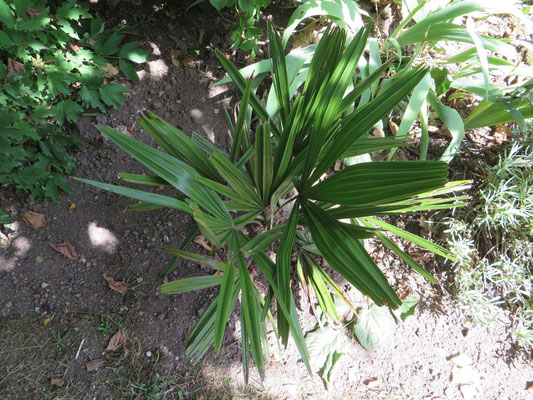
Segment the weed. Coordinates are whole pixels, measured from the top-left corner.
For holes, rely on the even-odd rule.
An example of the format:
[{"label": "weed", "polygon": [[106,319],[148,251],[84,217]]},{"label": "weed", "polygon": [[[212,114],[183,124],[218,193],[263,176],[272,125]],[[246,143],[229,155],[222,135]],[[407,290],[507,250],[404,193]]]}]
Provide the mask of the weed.
[{"label": "weed", "polygon": [[73,352],[72,351],[68,345],[67,340],[70,336],[72,332],[69,330],[65,332],[60,329],[58,329],[54,332],[53,336],[54,340],[54,345],[58,354],[63,355],[69,355]]},{"label": "weed", "polygon": [[113,334],[124,326],[123,322],[119,320],[114,320],[111,316],[105,315],[107,316],[100,316],[100,324],[95,328],[101,332],[103,336],[107,338]]}]

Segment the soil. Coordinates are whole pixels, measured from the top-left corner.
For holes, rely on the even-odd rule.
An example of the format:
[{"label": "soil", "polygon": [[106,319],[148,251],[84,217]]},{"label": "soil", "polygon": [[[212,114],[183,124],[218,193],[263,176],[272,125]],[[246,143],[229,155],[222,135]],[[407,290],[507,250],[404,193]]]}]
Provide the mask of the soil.
[{"label": "soil", "polygon": [[[531,358],[511,343],[507,325],[471,326],[453,297],[453,270],[450,264],[423,254],[426,266],[441,282],[433,286],[371,241],[372,254],[385,271],[391,284],[420,300],[415,315],[398,324],[392,323],[380,346],[368,352],[352,339],[327,390],[320,377],[308,374],[292,341],[281,356],[273,339],[271,358],[263,381],[253,369],[249,386],[244,385],[240,359],[240,339],[238,317],[230,322],[223,350],[217,355],[210,353],[196,364],[185,355],[184,339],[216,293],[213,289],[170,296],[158,295],[158,288],[164,281],[161,276],[172,257],[162,251],[162,247],[178,246],[193,225],[189,215],[168,209],[139,212],[128,210],[133,201],[69,178],[73,194],[63,194],[59,203],[25,201],[4,190],[1,197],[4,209],[16,220],[0,237],[0,399],[121,399],[125,398],[196,399],[213,398],[328,399],[467,399],[467,389],[475,388],[477,398],[491,400],[533,398],[529,388],[533,379]],[[111,10],[103,5],[92,6],[104,14],[109,24],[125,22],[139,30],[144,47],[153,50],[148,63],[142,67],[140,85],[126,84],[133,89],[125,104],[105,115],[83,117],[79,124],[84,147],[77,152],[76,177],[119,184],[118,172],[143,173],[145,169],[97,132],[95,125],[106,125],[150,143],[148,135],[134,122],[142,110],[150,109],[185,132],[196,132],[226,150],[230,141],[222,111],[235,101],[227,88],[212,88],[211,83],[223,74],[213,51],[217,47],[242,65],[244,55],[230,50],[229,26],[230,18],[203,4],[186,12],[184,6],[163,8],[154,3],[143,2],[142,7],[123,2]],[[204,267],[181,260],[166,279],[170,280],[207,273]],[[26,210],[46,215],[46,225],[36,231],[22,221]],[[299,315],[307,332],[316,324],[303,293]],[[453,163],[454,179],[468,177],[466,154],[461,152]],[[123,328],[128,342],[116,351],[106,352],[110,337]],[[79,257],[70,260],[49,246],[69,241]],[[365,298],[340,280],[354,306],[365,305]],[[125,295],[111,289],[103,274],[129,285]],[[87,362],[102,359],[107,363],[94,371],[87,371]],[[171,64],[168,51],[179,50],[180,67]],[[438,222],[443,214],[421,216],[421,222]],[[404,220],[405,225],[414,224],[416,230],[430,236],[416,221]],[[442,145],[443,138],[432,139],[434,149]],[[205,251],[194,243],[191,251]]]}]

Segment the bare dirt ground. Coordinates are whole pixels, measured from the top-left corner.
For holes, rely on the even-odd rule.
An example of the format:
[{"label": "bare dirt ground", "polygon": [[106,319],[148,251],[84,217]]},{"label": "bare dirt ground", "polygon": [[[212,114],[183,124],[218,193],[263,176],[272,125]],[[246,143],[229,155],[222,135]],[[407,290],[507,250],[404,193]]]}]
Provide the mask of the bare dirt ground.
[{"label": "bare dirt ground", "polygon": [[[173,296],[157,295],[162,273],[171,258],[159,249],[178,245],[193,224],[188,215],[169,210],[134,212],[127,209],[132,201],[70,179],[73,195],[63,194],[59,203],[25,201],[4,190],[1,197],[2,205],[17,222],[0,235],[0,399],[211,399],[234,398],[296,399],[458,399],[516,400],[532,398],[533,370],[531,356],[517,349],[510,341],[506,326],[470,326],[453,297],[453,268],[439,259],[425,257],[427,267],[441,282],[433,286],[378,247],[372,253],[396,288],[419,299],[416,314],[400,324],[390,323],[384,343],[368,353],[352,338],[327,391],[319,377],[308,375],[292,342],[281,357],[272,340],[272,353],[264,381],[253,371],[249,386],[244,386],[241,368],[238,324],[230,322],[224,348],[219,355],[209,354],[195,365],[185,356],[184,339],[215,293],[212,289]],[[223,74],[214,57],[214,47],[229,52],[228,21],[205,5],[185,13],[184,8],[160,9],[121,3],[107,14],[110,23],[125,21],[139,30],[144,46],[153,51],[149,62],[143,68],[140,85],[130,85],[132,92],[124,105],[106,115],[84,117],[80,123],[81,137],[85,145],[77,154],[76,177],[119,184],[118,172],[142,172],[142,167],[98,133],[94,125],[106,125],[148,142],[148,136],[134,122],[140,112],[149,108],[185,132],[197,132],[224,149],[230,141],[221,110],[231,105],[231,93],[213,89],[210,84]],[[205,273],[201,266],[179,260],[169,280]],[[469,178],[467,166],[474,153],[461,152],[453,164],[453,179]],[[46,215],[46,225],[34,231],[22,219],[26,210]],[[309,331],[315,324],[306,299],[301,299],[300,310],[304,328]],[[49,246],[68,241],[79,257],[72,261]],[[105,351],[112,336],[122,328],[127,342],[114,351]],[[129,285],[125,295],[111,289],[103,274]],[[354,305],[362,305],[366,300],[342,283]],[[171,64],[168,51],[179,51],[180,67]],[[438,222],[443,214],[421,216],[421,220]],[[419,231],[416,219],[399,222]],[[104,360],[93,370],[95,360]],[[434,139],[435,146],[443,139]]]}]

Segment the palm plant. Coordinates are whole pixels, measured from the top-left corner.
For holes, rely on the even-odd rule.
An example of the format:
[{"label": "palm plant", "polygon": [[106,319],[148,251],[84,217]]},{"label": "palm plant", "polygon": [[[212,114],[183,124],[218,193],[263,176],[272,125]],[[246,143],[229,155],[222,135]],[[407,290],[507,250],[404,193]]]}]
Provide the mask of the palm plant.
[{"label": "palm plant", "polygon": [[[172,186],[179,191],[175,197],[82,179],[86,183],[142,201],[133,208],[144,209],[160,206],[171,207],[191,214],[198,228],[212,245],[227,248],[225,260],[188,252],[183,249],[165,249],[168,253],[210,266],[217,274],[182,279],[162,285],[160,291],[165,294],[180,293],[220,285],[219,294],[205,311],[187,338],[187,355],[201,358],[212,345],[217,352],[222,346],[226,324],[237,304],[239,296],[244,376],[247,380],[250,352],[261,375],[264,371],[264,343],[266,339],[266,317],[273,321],[270,309],[274,302],[277,306],[277,334],[286,345],[290,332],[309,371],[309,357],[295,307],[291,286],[292,255],[295,245],[298,252],[298,271],[307,286],[312,287],[329,315],[336,316],[330,290],[341,291],[311,253],[321,255],[330,266],[376,303],[396,308],[401,302],[384,275],[364,248],[361,240],[375,236],[431,281],[435,279],[385,235],[386,231],[413,242],[445,257],[451,257],[446,250],[426,240],[388,224],[374,216],[447,208],[460,205],[461,197],[442,197],[462,186],[463,182],[447,183],[447,163],[437,161],[377,162],[356,164],[331,175],[329,170],[340,157],[394,147],[404,143],[396,140],[365,138],[366,133],[399,103],[426,75],[427,69],[417,68],[397,74],[374,100],[359,106],[359,98],[372,84],[378,84],[385,67],[378,69],[352,87],[354,72],[366,46],[370,28],[363,28],[348,44],[345,32],[339,29],[329,29],[318,46],[303,87],[295,96],[290,95],[287,65],[280,38],[269,26],[272,66],[272,87],[279,106],[274,119],[252,90],[252,80],[246,81],[234,66],[219,52],[218,58],[243,95],[237,120],[228,124],[234,141],[228,154],[198,136],[191,138],[152,113],[143,115],[139,123],[156,141],[163,150],[158,150],[108,127],[97,127],[101,132],[153,172],[156,176],[129,174],[120,174],[126,181],[139,184]],[[249,268],[253,263],[268,282],[268,293],[262,293],[250,276]],[[277,211],[291,203],[293,208],[284,223],[275,218]],[[270,248],[277,248],[275,262],[266,254]],[[263,226],[258,236],[250,227],[254,224]],[[287,194],[293,190],[298,194],[287,199]]]}]

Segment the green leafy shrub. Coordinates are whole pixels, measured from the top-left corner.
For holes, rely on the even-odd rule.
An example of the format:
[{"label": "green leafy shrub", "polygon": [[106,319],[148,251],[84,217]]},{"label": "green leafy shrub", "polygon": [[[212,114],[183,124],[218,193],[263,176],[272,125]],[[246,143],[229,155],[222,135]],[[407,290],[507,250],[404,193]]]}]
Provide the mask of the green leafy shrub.
[{"label": "green leafy shrub", "polygon": [[52,12],[46,1],[0,1],[0,78],[4,83],[0,89],[0,105],[2,109],[0,116],[0,184],[13,185],[17,191],[25,193],[32,199],[36,197],[45,197],[57,201],[59,189],[70,192],[63,175],[71,173],[75,164],[68,150],[82,143],[70,133],[76,132],[76,123],[83,109],[95,108],[105,113],[107,106],[118,107],[125,99],[124,94],[129,90],[119,83],[107,83],[102,69],[112,60],[117,60],[122,74],[138,83],[138,77],[130,61],[137,63],[146,61],[147,52],[138,48],[139,42],[131,42],[121,45],[125,33],[132,33],[131,29],[124,26],[105,31],[102,20],[98,17],[93,18],[85,8],[79,6],[75,0],[67,0]]},{"label": "green leafy shrub", "polygon": [[[411,241],[445,257],[451,256],[443,248],[374,217],[384,215],[453,207],[461,200],[442,196],[456,189],[460,183],[447,183],[447,166],[444,162],[424,161],[402,162],[372,162],[353,165],[333,174],[329,170],[347,152],[364,154],[375,149],[388,148],[399,143],[364,137],[370,128],[402,100],[427,73],[426,69],[418,68],[399,74],[381,94],[367,104],[360,102],[361,94],[374,83],[380,83],[383,69],[378,70],[352,88],[352,77],[365,48],[370,28],[361,30],[346,47],[346,33],[338,28],[328,31],[318,46],[302,91],[293,97],[289,92],[286,61],[279,36],[270,28],[273,80],[272,87],[278,106],[274,117],[270,116],[264,105],[252,91],[253,80],[246,81],[234,66],[219,52],[219,59],[243,95],[236,123],[227,119],[234,141],[228,154],[197,135],[191,138],[153,114],[145,114],[139,123],[165,151],[158,150],[110,128],[99,126],[98,130],[157,175],[120,174],[129,183],[172,186],[179,191],[175,197],[82,179],[86,183],[139,200],[133,209],[144,209],[162,206],[172,207],[192,215],[199,229],[214,247],[228,247],[224,261],[179,249],[165,249],[171,254],[206,265],[222,273],[188,278],[164,284],[160,290],[164,295],[220,286],[220,293],[205,311],[187,339],[188,355],[199,358],[213,345],[217,352],[221,347],[226,324],[240,296],[240,310],[244,374],[247,380],[250,351],[260,374],[264,371],[265,320],[268,316],[285,346],[291,333],[306,365],[310,369],[309,355],[298,319],[291,287],[293,247],[297,248],[297,270],[302,279],[320,297],[319,304],[334,319],[337,315],[331,293],[341,291],[314,256],[320,255],[347,280],[375,302],[397,308],[401,302],[383,274],[363,246],[362,239],[375,236],[431,281],[435,279],[385,235],[384,230]],[[248,271],[253,264],[270,285],[267,293],[262,293]],[[281,220],[275,214],[292,204],[288,218]],[[275,299],[277,306],[277,325],[269,311]],[[277,242],[275,263],[268,257],[269,249]],[[288,196],[293,189],[297,194]]]}]

